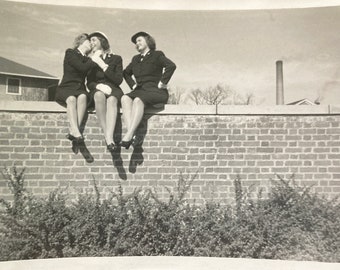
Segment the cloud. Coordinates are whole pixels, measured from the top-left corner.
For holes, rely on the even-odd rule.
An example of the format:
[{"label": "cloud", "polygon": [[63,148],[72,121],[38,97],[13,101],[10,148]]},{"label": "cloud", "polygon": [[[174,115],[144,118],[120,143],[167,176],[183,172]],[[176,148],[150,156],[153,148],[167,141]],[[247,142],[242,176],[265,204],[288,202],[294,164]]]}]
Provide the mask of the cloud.
[{"label": "cloud", "polygon": [[12,5],[9,10],[10,10],[11,13],[13,13],[18,16],[31,16],[32,18],[36,18],[42,15],[34,6],[26,5],[25,6],[20,4],[15,3],[15,4]]},{"label": "cloud", "polygon": [[[99,0],[95,1],[89,0],[76,0],[72,1],[64,0],[24,0],[19,2],[40,3],[38,4],[58,5],[87,6],[97,7],[133,9],[176,10],[242,10],[265,9],[275,9],[298,8],[314,7],[335,6],[340,5],[340,0],[298,0],[300,1],[292,0],[278,0],[274,1],[270,0],[250,0],[246,1],[232,0],[227,1],[223,0],[216,0],[212,1],[198,0],[192,1],[174,0],[170,1],[166,0],[144,0],[142,4],[140,0],[133,0],[125,1],[121,0],[113,1]],[[19,1],[17,0],[7,0],[10,1]]]},{"label": "cloud", "polygon": [[[63,17],[55,17],[50,15],[48,18],[44,18],[43,22],[52,25],[57,25],[63,27],[67,26],[71,26],[74,25],[74,21],[67,21],[67,17],[66,19],[63,15]],[[39,21],[41,21],[40,19]]]},{"label": "cloud", "polygon": [[5,36],[7,37],[3,37],[4,42],[8,44],[15,44],[19,42],[21,42],[21,41],[18,37],[10,36]]}]

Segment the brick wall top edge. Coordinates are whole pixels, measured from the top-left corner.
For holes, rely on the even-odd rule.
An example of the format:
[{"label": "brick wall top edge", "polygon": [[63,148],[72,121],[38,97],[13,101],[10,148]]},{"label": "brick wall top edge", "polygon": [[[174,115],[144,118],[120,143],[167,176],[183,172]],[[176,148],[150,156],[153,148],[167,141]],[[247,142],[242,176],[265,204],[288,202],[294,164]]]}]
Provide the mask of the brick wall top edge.
[{"label": "brick wall top edge", "polygon": [[[217,105],[219,106],[211,105],[171,105],[167,104],[162,108],[151,108],[146,110],[146,114],[161,114],[170,115],[177,114],[184,115],[188,114],[207,115],[305,115],[340,114],[340,105],[317,105],[313,106],[309,105],[282,105],[264,106],[242,105]],[[0,111],[5,111],[9,112],[13,111],[38,112],[60,112],[65,113],[66,109],[55,102],[29,101],[0,101]]]}]

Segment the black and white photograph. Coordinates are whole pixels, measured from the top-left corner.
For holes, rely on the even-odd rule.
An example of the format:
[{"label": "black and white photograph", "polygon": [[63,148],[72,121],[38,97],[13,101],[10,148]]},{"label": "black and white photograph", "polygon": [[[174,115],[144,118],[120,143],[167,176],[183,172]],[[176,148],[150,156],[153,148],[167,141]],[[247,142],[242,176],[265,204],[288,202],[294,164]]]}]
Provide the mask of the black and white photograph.
[{"label": "black and white photograph", "polygon": [[150,0],[96,0],[31,0],[0,0],[0,269],[12,270],[31,269],[58,269],[182,270],[249,269],[334,270],[340,267],[340,0],[243,0],[182,1]]}]

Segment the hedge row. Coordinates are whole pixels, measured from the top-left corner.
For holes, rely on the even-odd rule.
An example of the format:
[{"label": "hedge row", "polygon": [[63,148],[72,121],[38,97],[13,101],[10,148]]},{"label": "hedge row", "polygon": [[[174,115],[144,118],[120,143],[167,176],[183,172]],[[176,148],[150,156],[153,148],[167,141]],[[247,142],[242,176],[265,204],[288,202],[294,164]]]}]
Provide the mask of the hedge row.
[{"label": "hedge row", "polygon": [[13,202],[1,200],[2,210],[0,220],[0,260],[13,260],[43,258],[86,256],[152,256],[156,255],[177,256],[200,256],[257,258],[295,260],[312,260],[330,262],[340,262],[340,206],[337,200],[329,200],[312,193],[310,189],[296,186],[293,179],[285,180],[279,177],[271,191],[263,198],[259,192],[256,199],[251,199],[242,188],[240,179],[235,179],[235,205],[222,206],[217,202],[210,202],[203,205],[188,204],[185,198],[186,193],[194,179],[188,179],[180,175],[176,192],[171,194],[168,201],[160,201],[156,193],[150,190],[136,190],[130,194],[123,194],[121,187],[117,193],[113,192],[110,199],[102,199],[94,181],[94,192],[90,194],[80,194],[76,201],[69,200],[66,193],[59,190],[54,191],[46,198],[38,198],[26,191],[24,187],[24,172],[19,172],[15,169],[5,169],[4,175],[13,194]]}]

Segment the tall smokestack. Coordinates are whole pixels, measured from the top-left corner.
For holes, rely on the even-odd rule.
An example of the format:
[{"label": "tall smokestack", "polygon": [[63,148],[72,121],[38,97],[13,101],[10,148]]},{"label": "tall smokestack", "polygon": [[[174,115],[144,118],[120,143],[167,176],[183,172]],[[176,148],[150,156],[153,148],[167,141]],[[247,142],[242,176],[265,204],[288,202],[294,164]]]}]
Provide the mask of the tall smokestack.
[{"label": "tall smokestack", "polygon": [[283,105],[284,103],[284,98],[283,79],[283,64],[281,60],[280,60],[276,62],[276,105]]}]

